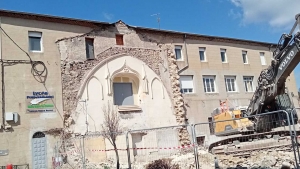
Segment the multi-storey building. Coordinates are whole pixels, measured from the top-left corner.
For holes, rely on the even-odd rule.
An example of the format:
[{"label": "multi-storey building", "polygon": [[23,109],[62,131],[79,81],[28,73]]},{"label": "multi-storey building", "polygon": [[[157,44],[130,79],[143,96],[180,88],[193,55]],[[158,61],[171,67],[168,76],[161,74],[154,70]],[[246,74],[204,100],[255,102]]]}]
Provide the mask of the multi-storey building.
[{"label": "multi-storey building", "polygon": [[[2,120],[0,147],[0,166],[9,163],[28,163],[32,166],[50,166],[55,142],[58,138],[53,135],[62,128],[68,132],[83,134],[100,131],[103,120],[102,106],[107,103],[116,105],[124,126],[129,129],[139,129],[181,124],[205,122],[210,121],[213,110],[219,106],[219,100],[229,99],[231,106],[247,106],[255,89],[257,79],[262,69],[267,68],[271,61],[274,44],[240,39],[227,38],[130,26],[120,21],[113,23],[107,23],[10,11],[0,10],[0,25],[3,30],[0,41],[1,46],[0,57],[3,63],[2,110],[1,116]],[[293,72],[287,80],[289,91],[293,93],[298,92]],[[142,141],[147,142],[147,135],[141,134],[132,138],[132,144],[138,144]],[[183,130],[179,135],[178,139],[182,144],[187,141],[186,134]],[[158,133],[156,137],[160,137],[167,133]],[[103,141],[100,146],[109,146]],[[168,144],[161,141],[159,145]]]}]

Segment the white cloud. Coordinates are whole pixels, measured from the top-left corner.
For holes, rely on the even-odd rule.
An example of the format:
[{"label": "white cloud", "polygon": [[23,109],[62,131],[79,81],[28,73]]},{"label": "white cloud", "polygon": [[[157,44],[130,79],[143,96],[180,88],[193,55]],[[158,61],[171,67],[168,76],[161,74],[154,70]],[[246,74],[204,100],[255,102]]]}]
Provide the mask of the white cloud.
[{"label": "white cloud", "polygon": [[[242,18],[242,24],[244,25],[254,23],[266,23],[273,28],[282,29],[291,29],[295,20],[295,15],[300,12],[300,0],[231,0],[231,1],[236,7],[241,8],[242,12],[241,16]],[[230,11],[229,14],[233,14],[238,12]]]},{"label": "white cloud", "polygon": [[231,9],[228,14],[228,15],[234,19],[237,19],[242,17],[242,14],[239,12],[237,12],[232,9]]},{"label": "white cloud", "polygon": [[111,14],[104,12],[103,14],[104,18],[108,20],[112,20],[113,18],[113,14]]}]

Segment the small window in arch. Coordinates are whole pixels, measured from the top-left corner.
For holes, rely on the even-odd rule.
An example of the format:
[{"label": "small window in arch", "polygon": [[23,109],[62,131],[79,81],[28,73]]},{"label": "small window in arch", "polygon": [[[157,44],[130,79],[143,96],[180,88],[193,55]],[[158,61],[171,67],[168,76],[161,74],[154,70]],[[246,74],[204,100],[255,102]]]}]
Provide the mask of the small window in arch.
[{"label": "small window in arch", "polygon": [[45,137],[45,134],[41,132],[36,132],[33,136],[33,138],[41,138]]},{"label": "small window in arch", "polygon": [[123,39],[123,35],[121,34],[116,34],[116,44],[119,45],[124,45]]}]

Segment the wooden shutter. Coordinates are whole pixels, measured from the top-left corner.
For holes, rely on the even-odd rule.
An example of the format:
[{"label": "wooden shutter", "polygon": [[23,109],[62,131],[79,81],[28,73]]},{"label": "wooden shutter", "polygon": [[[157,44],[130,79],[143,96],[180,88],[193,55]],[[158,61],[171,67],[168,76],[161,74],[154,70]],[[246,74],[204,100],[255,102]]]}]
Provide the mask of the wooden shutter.
[{"label": "wooden shutter", "polygon": [[87,59],[94,59],[94,40],[90,38],[86,38],[86,55]]},{"label": "wooden shutter", "polygon": [[124,45],[123,40],[123,35],[116,35],[116,44],[119,45]]}]

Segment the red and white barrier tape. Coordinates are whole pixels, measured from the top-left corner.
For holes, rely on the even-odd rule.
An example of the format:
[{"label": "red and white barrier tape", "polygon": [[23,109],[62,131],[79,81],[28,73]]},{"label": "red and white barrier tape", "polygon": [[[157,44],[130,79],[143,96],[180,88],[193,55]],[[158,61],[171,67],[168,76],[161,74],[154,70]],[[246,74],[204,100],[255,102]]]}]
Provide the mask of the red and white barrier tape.
[{"label": "red and white barrier tape", "polygon": [[[135,150],[148,150],[152,149],[161,150],[167,150],[182,149],[195,147],[197,145],[192,144],[192,145],[183,146],[173,147],[163,147],[165,148],[160,147],[156,147],[140,148],[130,148],[128,149]],[[95,152],[100,152],[115,151],[115,149],[108,149],[104,150],[98,149],[91,149],[86,151]],[[63,154],[71,154],[80,153],[80,151],[78,150],[72,150],[74,151],[70,151],[66,153],[60,153]],[[127,151],[127,149],[116,149],[122,151]]]}]

